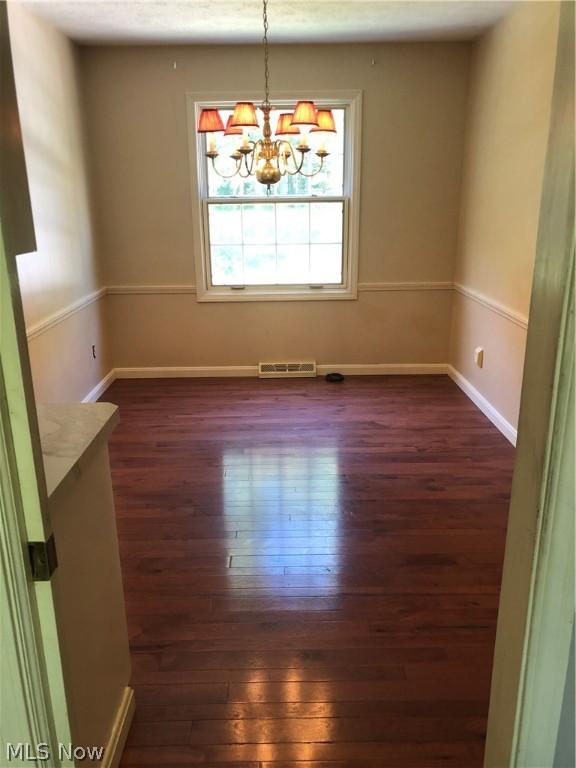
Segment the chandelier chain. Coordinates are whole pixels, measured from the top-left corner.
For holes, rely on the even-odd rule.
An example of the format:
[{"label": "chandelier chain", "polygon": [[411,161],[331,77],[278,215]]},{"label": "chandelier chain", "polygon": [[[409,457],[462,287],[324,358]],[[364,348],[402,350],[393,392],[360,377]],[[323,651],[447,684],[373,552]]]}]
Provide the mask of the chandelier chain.
[{"label": "chandelier chain", "polygon": [[262,41],[264,46],[264,66],[265,88],[265,92],[264,105],[268,106],[270,105],[269,96],[269,56],[268,33],[268,0],[263,0],[263,26],[264,32]]}]

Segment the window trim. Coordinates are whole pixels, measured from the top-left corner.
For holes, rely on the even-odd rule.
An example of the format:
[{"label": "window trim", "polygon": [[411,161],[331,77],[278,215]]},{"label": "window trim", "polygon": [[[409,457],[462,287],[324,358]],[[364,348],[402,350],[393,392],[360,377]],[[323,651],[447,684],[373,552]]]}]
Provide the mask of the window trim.
[{"label": "window trim", "polygon": [[[331,284],[320,287],[313,285],[248,286],[241,287],[212,286],[210,280],[210,257],[207,215],[208,204],[220,202],[232,203],[267,202],[267,198],[241,197],[211,198],[207,196],[207,176],[203,159],[204,139],[195,129],[200,112],[205,106],[232,105],[240,98],[239,94],[186,92],[188,127],[192,212],[196,282],[196,297],[198,302],[255,301],[357,300],[359,226],[362,92],[358,90],[348,91],[337,90],[328,92],[316,91],[280,92],[272,102],[275,106],[301,99],[313,99],[320,107],[346,108],[344,151],[344,187],[342,195],[321,197],[274,197],[272,202],[318,202],[343,201],[343,282],[338,285]],[[242,93],[242,99],[259,102],[262,94]]]}]

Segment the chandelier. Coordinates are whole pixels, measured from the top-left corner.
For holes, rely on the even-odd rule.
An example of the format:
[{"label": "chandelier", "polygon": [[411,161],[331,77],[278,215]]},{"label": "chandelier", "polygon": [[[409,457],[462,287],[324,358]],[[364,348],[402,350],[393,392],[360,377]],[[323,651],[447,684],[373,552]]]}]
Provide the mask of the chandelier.
[{"label": "chandelier", "polygon": [[[232,172],[223,172],[218,169],[216,161],[220,154],[213,136],[205,153],[217,175],[223,178],[255,176],[258,182],[265,185],[269,195],[272,185],[278,183],[284,175],[314,177],[323,170],[325,158],[330,154],[322,143],[314,152],[320,163],[314,168],[310,167],[305,159],[312,150],[308,142],[307,132],[336,133],[333,111],[326,109],[317,109],[313,101],[298,101],[293,112],[284,112],[279,115],[273,138],[270,117],[272,108],[269,97],[269,60],[267,0],[263,0],[264,99],[259,108],[263,115],[262,137],[255,140],[250,139],[247,133],[248,129],[259,127],[255,105],[251,102],[237,102],[234,109],[225,126],[217,108],[206,108],[201,111],[196,132],[207,134],[242,135],[242,141],[230,156],[235,165]],[[300,135],[299,142],[295,147],[284,137]]]}]

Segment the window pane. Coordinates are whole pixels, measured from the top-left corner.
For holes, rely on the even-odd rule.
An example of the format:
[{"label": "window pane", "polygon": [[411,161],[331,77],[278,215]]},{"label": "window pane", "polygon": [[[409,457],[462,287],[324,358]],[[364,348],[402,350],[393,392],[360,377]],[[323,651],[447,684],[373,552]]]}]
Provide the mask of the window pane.
[{"label": "window pane", "polygon": [[326,176],[323,172],[310,180],[310,195],[319,197],[326,196],[337,196],[342,195],[343,189],[343,155],[337,156],[329,156],[325,162],[328,164],[328,172]]},{"label": "window pane", "polygon": [[330,244],[328,245],[310,245],[310,282],[315,283],[340,283],[342,279],[342,249],[340,245]]},{"label": "window pane", "polygon": [[[324,160],[322,170],[310,179],[299,174],[291,176],[287,174],[276,184],[271,187],[271,197],[286,196],[308,196],[343,195],[344,134],[345,128],[345,109],[334,107],[333,111],[337,133],[329,134],[310,132],[306,138],[311,149],[304,157],[303,169],[308,173],[320,168],[320,160],[315,153],[322,145],[331,153]],[[267,191],[265,186],[257,182],[253,176],[246,179],[237,176],[227,179],[220,177],[214,168],[224,175],[232,174],[237,164],[229,157],[241,144],[242,136],[234,135],[213,134],[216,141],[219,154],[213,165],[209,159],[205,158],[208,182],[208,193],[210,197],[267,197]],[[296,149],[302,139],[302,135],[282,137],[292,145],[292,158],[289,162],[289,168],[294,171],[294,161],[299,164],[303,155]],[[272,130],[274,130],[278,114],[282,111],[293,109],[294,104],[274,108],[271,117]],[[248,139],[256,140],[262,136],[261,128],[252,128],[247,130]],[[225,124],[232,110],[222,109],[220,113]],[[257,108],[258,120],[262,126],[262,112]]]},{"label": "window pane", "polygon": [[277,250],[277,282],[280,284],[307,284],[310,282],[309,277],[309,244],[304,245],[278,245]]},{"label": "window pane", "polygon": [[299,204],[277,204],[276,208],[277,224],[277,243],[309,243],[309,204],[305,203]]},{"label": "window pane", "polygon": [[244,247],[245,283],[253,285],[272,284],[276,283],[276,249],[274,245],[251,245]]},{"label": "window pane", "polygon": [[209,217],[210,239],[211,243],[216,244],[242,244],[242,225],[240,205],[225,205],[211,205],[209,208]]},{"label": "window pane", "polygon": [[[342,280],[343,228],[343,203],[339,201],[322,203],[286,203],[208,204],[212,281],[213,285],[306,285],[312,283],[340,284]],[[221,242],[228,238],[236,242]]]},{"label": "window pane", "polygon": [[242,246],[223,245],[214,245],[211,249],[211,260],[212,282],[215,285],[244,285]]},{"label": "window pane", "polygon": [[247,244],[271,244],[275,243],[276,236],[275,217],[275,206],[271,204],[265,205],[257,204],[249,205],[242,205],[243,233],[243,241]]},{"label": "window pane", "polygon": [[314,203],[310,204],[310,241],[313,243],[342,243],[342,203]]}]

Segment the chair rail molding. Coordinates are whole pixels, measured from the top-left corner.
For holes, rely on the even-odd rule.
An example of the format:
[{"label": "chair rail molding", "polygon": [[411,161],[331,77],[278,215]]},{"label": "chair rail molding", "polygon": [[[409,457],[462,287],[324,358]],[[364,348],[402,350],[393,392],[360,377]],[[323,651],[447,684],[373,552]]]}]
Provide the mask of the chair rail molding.
[{"label": "chair rail molding", "polygon": [[358,290],[361,292],[401,291],[440,291],[453,290],[454,284],[450,281],[407,281],[405,282],[358,282]]},{"label": "chair rail molding", "polygon": [[[454,285],[451,281],[440,282],[434,281],[410,281],[406,282],[358,282],[358,292],[399,291],[444,291],[453,289]],[[155,294],[195,294],[197,290],[195,284],[159,285],[152,284],[144,285],[131,285],[115,285],[106,287],[106,293],[110,295]]]},{"label": "chair rail molding", "polygon": [[528,317],[471,288],[458,283],[453,283],[453,287],[456,292],[478,303],[522,328],[527,330],[528,324]]},{"label": "chair rail molding", "polygon": [[[197,295],[197,289],[195,284],[124,284],[104,286],[92,292],[27,328],[26,334],[29,342],[93,303],[107,296],[140,295]],[[454,291],[471,299],[526,330],[528,323],[528,317],[468,287],[449,281],[397,281],[367,282],[358,282],[358,293],[391,292]]]},{"label": "chair rail molding", "polygon": [[107,287],[101,287],[60,310],[26,329],[26,334],[28,341],[33,339],[60,323],[81,310],[104,297],[107,292]]},{"label": "chair rail molding", "polygon": [[158,285],[154,284],[132,285],[129,284],[125,285],[113,285],[106,288],[107,295],[135,295],[158,294],[196,294],[196,286],[193,284]]}]

